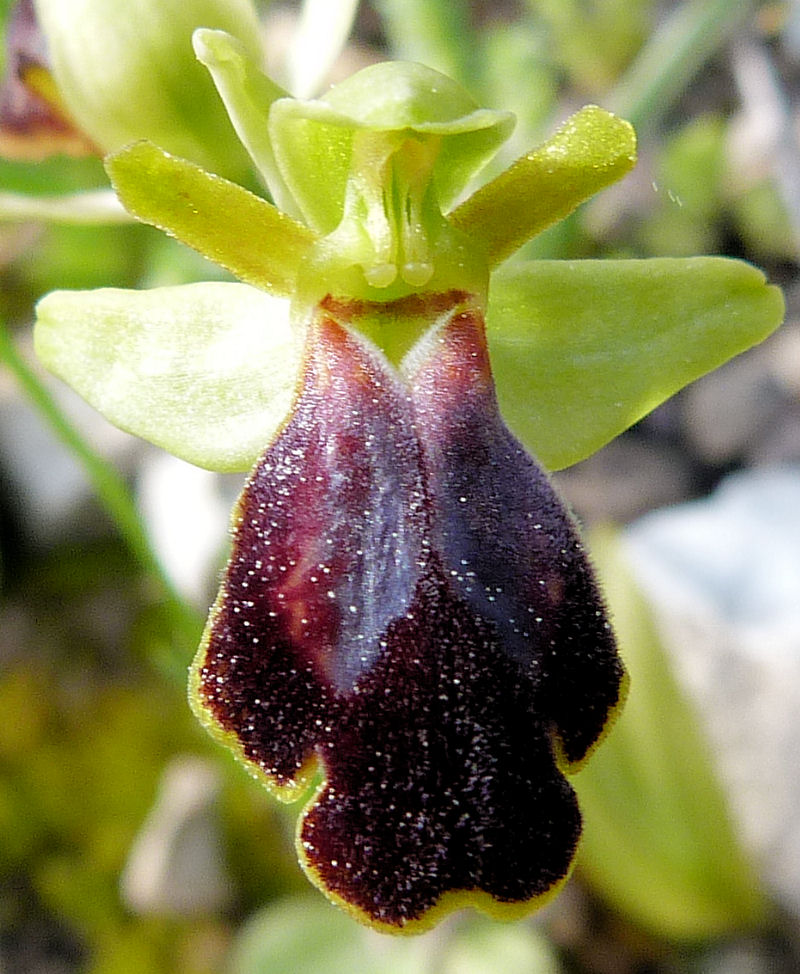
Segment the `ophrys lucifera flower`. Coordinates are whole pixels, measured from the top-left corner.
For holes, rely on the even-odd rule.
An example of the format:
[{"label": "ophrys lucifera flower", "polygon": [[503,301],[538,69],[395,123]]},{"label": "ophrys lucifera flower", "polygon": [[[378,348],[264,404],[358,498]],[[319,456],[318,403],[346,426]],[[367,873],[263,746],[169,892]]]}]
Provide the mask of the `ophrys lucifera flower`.
[{"label": "ophrys lucifera flower", "polygon": [[[565,773],[580,766],[623,697],[624,675],[592,573],[570,517],[516,432],[551,464],[564,465],[592,451],[685,382],[776,326],[781,301],[752,267],[726,261],[545,262],[492,270],[523,242],[629,169],[635,152],[631,127],[598,108],[583,109],[544,145],[459,204],[465,186],[509,134],[510,116],[480,109],[451,81],[416,64],[376,64],[313,101],[294,101],[256,70],[238,44],[220,32],[200,31],[194,40],[277,207],[144,142],[110,156],[107,167],[122,200],[133,213],[191,243],[248,283],[204,284],[134,294],[116,291],[50,295],[40,303],[36,342],[42,358],[112,419],[191,460],[219,469],[253,468],[234,513],[232,557],[192,670],[192,701],[199,718],[282,799],[310,796],[297,831],[300,856],[313,882],[354,914],[388,931],[420,929],[445,910],[470,902],[499,914],[517,915],[558,888],[568,873],[580,831],[580,814]],[[703,344],[677,362],[652,359],[660,344],[675,342],[676,299],[705,331]],[[565,317],[544,313],[555,296]]]}]

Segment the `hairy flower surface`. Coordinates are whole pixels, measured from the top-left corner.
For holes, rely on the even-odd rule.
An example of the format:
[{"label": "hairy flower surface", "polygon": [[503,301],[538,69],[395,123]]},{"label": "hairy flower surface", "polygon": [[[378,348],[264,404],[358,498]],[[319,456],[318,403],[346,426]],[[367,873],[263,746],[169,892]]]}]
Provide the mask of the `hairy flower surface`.
[{"label": "hairy flower surface", "polygon": [[290,421],[256,465],[237,506],[232,557],[192,675],[199,717],[257,767],[274,788],[291,796],[306,788],[312,769],[322,771],[322,782],[303,815],[299,836],[302,856],[310,876],[350,909],[385,927],[417,926],[430,908],[462,903],[467,893],[515,909],[552,890],[568,873],[581,827],[575,796],[561,772],[584,757],[620,699],[623,672],[586,558],[571,522],[543,472],[506,429],[497,409],[480,311],[462,293],[433,294],[393,309],[436,322],[397,372],[374,346],[347,328],[352,307],[319,308],[308,336],[302,384]]},{"label": "hairy flower surface", "polygon": [[115,423],[211,470],[252,470],[234,513],[232,554],[191,673],[191,700],[199,719],[283,800],[307,799],[298,832],[298,850],[309,876],[330,898],[383,931],[420,930],[446,911],[470,903],[505,916],[521,914],[556,890],[569,872],[580,833],[580,812],[565,774],[578,768],[621,703],[626,679],[595,582],[572,521],[530,450],[549,466],[565,466],[591,453],[686,383],[761,338],[780,323],[781,296],[749,265],[720,259],[501,263],[522,244],[632,167],[636,148],[630,125],[591,105],[569,119],[551,138],[463,200],[465,187],[509,135],[512,116],[482,109],[452,81],[418,64],[375,64],[311,101],[293,99],[257,69],[242,43],[220,30],[197,30],[192,39],[273,202],[143,140],[109,155],[106,168],[128,211],[201,251],[245,282],[196,284],[145,291],[54,292],[39,303],[35,345],[42,359]]}]

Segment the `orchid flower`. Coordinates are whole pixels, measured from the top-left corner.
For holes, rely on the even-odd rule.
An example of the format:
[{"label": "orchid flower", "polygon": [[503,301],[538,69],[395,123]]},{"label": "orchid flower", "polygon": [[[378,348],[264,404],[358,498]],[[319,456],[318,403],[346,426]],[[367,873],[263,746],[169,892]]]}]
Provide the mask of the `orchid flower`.
[{"label": "orchid flower", "polygon": [[298,853],[311,881],[354,916],[387,932],[418,932],[452,909],[471,904],[500,917],[520,916],[553,895],[568,876],[580,833],[580,812],[567,776],[584,762],[624,699],[626,681],[605,609],[575,524],[539,463],[560,468],[589,455],[686,383],[764,337],[781,321],[782,299],[754,267],[724,259],[504,262],[519,246],[632,168],[636,144],[629,124],[592,105],[576,113],[546,142],[468,196],[468,185],[511,133],[512,116],[479,108],[452,80],[416,63],[376,63],[312,100],[293,99],[261,71],[244,45],[224,30],[196,30],[194,50],[207,69],[273,202],[144,140],[109,154],[106,170],[130,213],[189,244],[236,275],[242,283],[202,283],[142,291],[54,292],[39,303],[35,338],[39,357],[112,421],[191,462],[215,470],[250,472],[232,517],[232,553],[190,674],[191,703],[200,721],[282,801],[305,800],[297,835]]}]

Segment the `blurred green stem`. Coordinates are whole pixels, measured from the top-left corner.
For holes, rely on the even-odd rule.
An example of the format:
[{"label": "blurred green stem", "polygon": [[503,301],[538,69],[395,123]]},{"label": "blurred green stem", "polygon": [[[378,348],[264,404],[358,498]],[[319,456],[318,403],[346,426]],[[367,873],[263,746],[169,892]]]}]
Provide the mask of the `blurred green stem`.
[{"label": "blurred green stem", "polygon": [[169,660],[158,659],[158,665],[183,682],[189,655],[183,655],[183,649],[193,648],[199,637],[202,623],[196,612],[179,596],[155,555],[128,486],[115,468],[95,452],[81,434],[67,418],[41,380],[19,352],[5,325],[0,321],[0,361],[5,362],[30,400],[58,436],[82,465],[95,492],[131,553],[157,588],[160,603],[168,617],[173,637]]},{"label": "blurred green stem", "polygon": [[678,5],[659,27],[604,103],[622,117],[630,121],[640,134],[656,126],[708,59],[719,49],[731,33],[754,8],[754,0],[694,0]]}]

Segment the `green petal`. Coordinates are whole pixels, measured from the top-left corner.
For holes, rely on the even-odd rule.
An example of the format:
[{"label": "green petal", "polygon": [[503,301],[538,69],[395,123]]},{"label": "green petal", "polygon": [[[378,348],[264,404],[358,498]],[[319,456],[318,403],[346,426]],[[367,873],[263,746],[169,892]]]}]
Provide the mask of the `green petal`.
[{"label": "green petal", "polygon": [[631,680],[626,706],[604,744],[586,768],[573,779],[584,813],[584,832],[578,858],[578,870],[613,908],[658,936],[682,941],[703,940],[728,935],[765,922],[766,900],[734,829],[708,746],[695,714],[678,685],[658,638],[651,613],[635,585],[617,538],[604,532],[592,538],[592,551],[614,619],[614,626]]},{"label": "green petal", "polygon": [[132,0],[114,3],[109,0],[82,0],[78,3],[61,0],[36,0],[37,13],[46,37],[53,72],[66,106],[77,123],[105,153],[145,138],[218,173],[237,178],[247,172],[247,159],[205,69],[196,62],[191,42],[193,29],[200,27],[224,29],[242,39],[255,58],[260,52],[258,16],[251,0]]},{"label": "green petal", "polygon": [[582,202],[598,191],[621,178],[635,163],[636,143],[634,131],[629,123],[595,106],[587,106],[568,119],[549,141],[522,157],[495,179],[472,195],[449,215],[451,222],[461,230],[484,242],[491,266],[501,262],[532,237],[569,214]]},{"label": "green petal", "polygon": [[766,337],[782,320],[784,308],[780,289],[767,285],[761,271],[743,262],[713,257],[612,261],[539,261],[510,265],[492,275],[487,320],[489,346],[501,408],[507,423],[548,468],[560,469],[588,456],[690,382]]},{"label": "green petal", "polygon": [[257,68],[243,44],[236,38],[222,31],[199,29],[193,34],[193,45],[197,57],[209,70],[238,136],[246,148],[269,189],[275,203],[283,211],[293,216],[299,216],[299,212],[278,170],[268,132],[269,109],[274,101],[287,95],[283,89]]},{"label": "green petal", "polygon": [[353,137],[357,131],[416,134],[421,137],[441,138],[441,145],[433,172],[439,203],[446,207],[508,137],[515,121],[511,114],[479,108],[455,82],[423,65],[404,62],[381,62],[356,73],[316,100],[283,99],[274,103],[270,115],[270,133],[278,163],[309,224],[323,232],[331,232],[341,220],[346,181],[350,172]]},{"label": "green petal", "polygon": [[282,296],[291,295],[299,262],[316,239],[314,233],[284,214],[271,204],[240,187],[181,159],[172,156],[150,143],[140,142],[108,157],[106,163],[108,173],[123,204],[136,217],[169,233],[227,269],[247,283]]},{"label": "green petal", "polygon": [[53,291],[37,304],[36,349],[41,361],[116,425],[147,440],[196,465],[219,471],[246,471],[267,446],[291,408],[299,366],[299,347],[289,322],[288,303],[241,284],[215,282],[133,291],[110,289],[82,292]]}]

